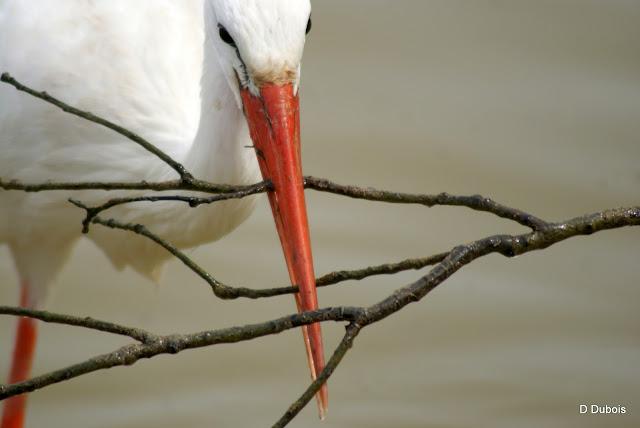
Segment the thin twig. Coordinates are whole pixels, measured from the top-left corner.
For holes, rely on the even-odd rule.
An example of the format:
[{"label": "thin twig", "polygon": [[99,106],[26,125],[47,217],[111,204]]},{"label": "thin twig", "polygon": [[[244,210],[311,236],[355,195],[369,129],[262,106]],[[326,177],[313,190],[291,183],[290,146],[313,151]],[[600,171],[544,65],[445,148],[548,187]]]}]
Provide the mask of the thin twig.
[{"label": "thin twig", "polygon": [[188,204],[191,208],[222,201],[234,199],[241,199],[267,191],[271,185],[269,182],[262,182],[252,185],[243,187],[236,191],[228,193],[220,193],[213,196],[207,197],[184,196],[178,195],[156,196],[127,197],[123,198],[114,198],[101,205],[90,207],[75,199],[69,199],[70,202],[86,211],[86,216],[83,222],[83,233],[88,233],[90,224],[94,218],[103,212],[114,207],[137,202],[179,202]]},{"label": "thin twig", "polygon": [[[0,188],[7,190],[19,190],[27,192],[36,192],[56,190],[68,190],[72,191],[83,190],[144,190],[159,191],[186,190],[214,194],[229,194],[226,198],[215,196],[211,198],[199,198],[176,195],[156,197],[152,196],[113,199],[98,207],[93,207],[94,210],[104,210],[114,206],[141,201],[152,202],[173,201],[184,202],[194,206],[215,202],[221,200],[241,198],[270,190],[270,183],[264,182],[246,186],[216,184],[194,179],[184,183],[180,180],[156,183],[144,182],[111,183],[99,182],[77,183],[44,183],[26,184],[16,180],[0,180]],[[502,218],[508,219],[535,230],[541,230],[549,226],[549,223],[531,214],[499,203],[481,195],[464,196],[442,193],[435,195],[402,193],[362,187],[341,185],[324,179],[307,176],[305,180],[305,188],[316,191],[365,200],[398,204],[416,204],[429,207],[440,206],[462,206],[478,211],[490,213]]]},{"label": "thin twig", "polygon": [[48,323],[52,323],[80,327],[103,332],[129,337],[141,343],[149,343],[156,340],[157,336],[149,332],[142,329],[129,327],[109,322],[94,319],[90,317],[77,317],[69,315],[56,314],[50,312],[23,308],[19,308],[4,306],[0,306],[0,315],[8,315],[33,318]]},{"label": "thin twig", "polygon": [[429,257],[419,258],[407,259],[397,263],[390,263],[353,270],[343,270],[330,273],[319,277],[316,281],[317,287],[322,287],[339,283],[344,281],[353,280],[361,280],[372,276],[385,275],[390,275],[409,270],[419,270],[440,262],[445,259],[449,252],[444,252]]},{"label": "thin twig", "polygon": [[480,195],[464,196],[459,196],[442,193],[435,195],[394,192],[334,183],[329,180],[307,176],[305,180],[305,188],[340,195],[356,199],[398,204],[417,204],[429,207],[440,206],[463,206],[478,211],[491,213],[499,217],[511,220],[534,230],[543,230],[549,223],[529,213],[498,203],[491,199]]},{"label": "thin twig", "polygon": [[[216,279],[187,255],[172,244],[158,236],[143,225],[122,223],[114,219],[103,219],[97,216],[92,218],[91,222],[102,226],[131,232],[149,239],[161,246],[207,283],[217,297],[226,300],[232,300],[241,298],[254,299],[268,298],[297,293],[299,290],[297,286],[282,287],[266,289],[254,289],[243,287],[235,287],[227,285]],[[361,280],[372,276],[393,274],[409,270],[418,270],[442,261],[449,253],[441,253],[425,258],[409,259],[396,263],[390,263],[353,270],[345,270],[329,273],[317,279],[316,287],[324,287],[351,280]],[[87,209],[83,204],[77,201],[72,202],[81,208]]]},{"label": "thin twig", "polygon": [[18,180],[6,180],[0,179],[0,189],[7,190],[21,191],[29,193],[34,193],[48,191],[72,191],[95,190],[111,191],[124,190],[145,190],[161,192],[164,191],[174,191],[178,190],[191,191],[213,194],[229,194],[249,191],[261,186],[266,186],[265,189],[269,187],[269,182],[263,182],[251,185],[239,185],[217,184],[195,179],[185,183],[179,180],[174,180],[162,182],[149,182],[145,181],[135,182],[63,182],[23,183]]},{"label": "thin twig", "polygon": [[363,327],[353,323],[346,327],[346,332],[343,338],[324,368],[316,380],[312,382],[299,399],[294,402],[287,410],[283,416],[273,425],[273,428],[283,428],[290,423],[309,402],[320,389],[323,384],[327,381],[341,362],[346,354],[352,347],[355,339]]},{"label": "thin twig", "polygon": [[16,180],[6,180],[0,179],[0,188],[8,191],[12,190],[33,193],[49,191],[71,191],[94,190],[114,191],[117,190],[140,190],[161,191],[184,190],[194,190],[190,187],[185,189],[181,181],[175,180],[155,183],[143,181],[139,182],[121,182],[117,183],[95,182],[51,182],[27,184]]}]

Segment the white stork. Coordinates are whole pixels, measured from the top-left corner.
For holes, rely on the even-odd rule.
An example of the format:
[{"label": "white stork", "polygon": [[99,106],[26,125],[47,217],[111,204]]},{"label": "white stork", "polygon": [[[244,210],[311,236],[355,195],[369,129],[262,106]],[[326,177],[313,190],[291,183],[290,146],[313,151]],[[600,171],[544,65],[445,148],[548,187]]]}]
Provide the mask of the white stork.
[{"label": "white stork", "polygon": [[[196,177],[211,182],[244,185],[267,179],[275,186],[269,199],[292,283],[302,288],[296,299],[300,311],[318,308],[301,170],[298,90],[304,41],[311,27],[309,0],[31,0],[5,0],[0,3],[0,72],[8,72],[31,87],[43,89],[72,105],[111,120],[145,137],[182,164]],[[115,133],[67,114],[6,86],[0,88],[0,177],[30,183],[49,181],[155,182],[175,178],[173,170],[149,153]],[[68,203],[68,192],[27,194],[0,190],[0,243],[8,244],[21,280],[21,305],[31,308],[41,307],[50,287],[79,237],[82,213]],[[176,204],[132,204],[114,208],[110,215],[124,222],[143,224],[182,249],[217,240],[245,221],[254,207],[254,197],[190,210]],[[96,228],[88,235],[118,269],[129,266],[147,277],[155,278],[170,255],[142,237]],[[36,322],[25,318],[19,320],[10,383],[28,379],[36,341]],[[325,366],[320,324],[303,329],[311,374],[314,379]],[[25,396],[6,401],[1,428],[21,428],[24,423]],[[123,194],[85,191],[72,196],[92,205]],[[317,397],[322,418],[327,409],[327,390],[325,385]]]}]

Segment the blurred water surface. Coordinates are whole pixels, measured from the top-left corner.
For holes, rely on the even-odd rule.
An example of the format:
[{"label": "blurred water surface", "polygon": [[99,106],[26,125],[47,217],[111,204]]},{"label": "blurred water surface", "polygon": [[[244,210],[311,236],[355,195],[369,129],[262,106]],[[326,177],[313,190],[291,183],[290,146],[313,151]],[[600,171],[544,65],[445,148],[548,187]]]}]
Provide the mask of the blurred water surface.
[{"label": "blurred water surface", "polygon": [[[553,220],[640,201],[640,2],[631,0],[413,0],[315,0],[314,27],[305,56],[303,90],[304,161],[306,173],[349,183],[420,192],[481,193]],[[364,331],[330,383],[331,411],[323,424],[315,419],[315,406],[308,406],[291,427],[640,427],[640,230],[625,229],[575,239],[545,251],[510,260],[494,255],[470,265],[420,303]],[[217,347],[141,362],[134,367],[93,374],[32,394],[28,427],[144,428],[149,427],[269,427],[304,389],[308,379],[299,331],[242,344]],[[174,262],[158,287],[129,272],[116,273],[91,244],[83,243],[62,275],[49,307],[53,311],[95,316],[163,333],[196,331],[264,320],[294,311],[290,297],[259,302],[221,302],[193,275]],[[460,208],[433,208],[388,206],[308,192],[317,269],[319,273],[432,254],[485,235],[522,230],[512,224]],[[190,254],[223,281],[257,287],[284,284],[287,276],[265,199],[249,221],[226,239]],[[35,370],[39,373],[59,368],[126,343],[120,339],[75,329],[44,325]],[[321,305],[367,305],[420,276],[413,272],[320,291]],[[5,248],[0,250],[1,303],[17,301],[16,279]],[[627,414],[618,416],[580,416],[577,408],[581,403],[626,406]],[[13,322],[4,317],[0,321],[0,372],[6,374]],[[329,349],[338,342],[344,327],[327,324],[325,341]]]}]

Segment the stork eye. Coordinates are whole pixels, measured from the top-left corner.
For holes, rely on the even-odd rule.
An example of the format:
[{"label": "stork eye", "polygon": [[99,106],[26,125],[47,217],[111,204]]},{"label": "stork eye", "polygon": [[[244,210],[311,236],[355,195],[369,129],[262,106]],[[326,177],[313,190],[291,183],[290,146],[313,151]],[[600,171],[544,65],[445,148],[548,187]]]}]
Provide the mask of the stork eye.
[{"label": "stork eye", "polygon": [[220,24],[219,25],[219,36],[222,41],[229,45],[236,48],[236,44],[234,40],[225,27]]},{"label": "stork eye", "polygon": [[306,34],[308,35],[310,32],[312,28],[312,22],[311,17],[310,17],[307,24],[306,29]]}]

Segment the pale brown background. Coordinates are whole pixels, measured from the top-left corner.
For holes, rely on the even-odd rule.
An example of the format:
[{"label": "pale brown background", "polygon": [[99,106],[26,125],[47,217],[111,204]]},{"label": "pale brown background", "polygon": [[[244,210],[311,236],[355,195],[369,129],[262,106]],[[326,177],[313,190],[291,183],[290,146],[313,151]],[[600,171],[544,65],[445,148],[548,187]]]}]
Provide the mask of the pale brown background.
[{"label": "pale brown background", "polygon": [[[632,0],[414,0],[315,0],[314,28],[304,60],[304,159],[306,172],[344,182],[417,192],[481,193],[552,219],[561,219],[591,211],[640,203],[640,2]],[[625,229],[576,239],[545,251],[510,260],[493,255],[466,268],[422,302],[364,332],[330,383],[331,407],[328,421],[320,425],[312,405],[293,423],[293,427],[627,427],[640,426],[640,230]],[[269,427],[306,386],[307,374],[299,331],[244,344],[211,348],[90,375],[32,395],[28,427]],[[263,302],[220,302],[198,279],[174,262],[157,288],[130,272],[116,273],[92,246],[84,242],[63,274],[48,308],[52,310],[114,320],[162,333],[195,331],[263,320],[294,310],[290,297]],[[508,223],[462,209],[388,206],[308,193],[318,273],[434,253],[485,235],[522,230]],[[232,236],[191,254],[223,281],[257,287],[283,284],[286,273],[265,199],[254,216]],[[44,325],[35,370],[39,374],[109,350],[126,341],[77,329]],[[367,305],[419,276],[415,272],[321,292],[321,305]],[[16,302],[16,279],[5,248],[0,249],[0,303]],[[627,415],[602,417],[577,415],[580,402],[627,406]],[[6,374],[13,321],[0,318],[0,372]],[[324,330],[329,348],[337,342],[343,327],[328,325]]]}]

